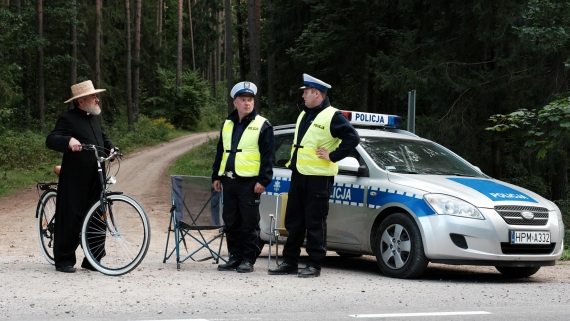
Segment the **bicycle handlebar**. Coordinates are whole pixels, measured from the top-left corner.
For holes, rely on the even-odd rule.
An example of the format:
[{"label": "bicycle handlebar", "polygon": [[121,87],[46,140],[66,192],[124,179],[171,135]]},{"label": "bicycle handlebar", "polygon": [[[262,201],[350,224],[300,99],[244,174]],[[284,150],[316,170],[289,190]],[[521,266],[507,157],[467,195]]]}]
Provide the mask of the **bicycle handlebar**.
[{"label": "bicycle handlebar", "polygon": [[99,157],[98,153],[102,148],[92,144],[81,144],[82,149],[95,151],[96,156],[100,163],[101,162],[106,162],[114,160],[117,156],[120,160],[124,154],[120,153],[120,152],[118,147],[115,147],[114,151],[107,158],[103,157]]}]

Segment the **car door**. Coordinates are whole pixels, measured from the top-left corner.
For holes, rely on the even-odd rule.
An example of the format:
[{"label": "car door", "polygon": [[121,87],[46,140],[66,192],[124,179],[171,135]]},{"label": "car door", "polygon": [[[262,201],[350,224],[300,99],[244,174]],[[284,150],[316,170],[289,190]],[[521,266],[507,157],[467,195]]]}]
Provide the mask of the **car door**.
[{"label": "car door", "polygon": [[344,251],[356,251],[360,249],[361,239],[365,226],[366,217],[368,212],[366,205],[366,200],[369,181],[367,164],[364,161],[356,149],[349,156],[357,159],[363,170],[360,171],[361,175],[357,173],[340,170],[335,177],[335,181],[330,198],[329,209],[329,213],[327,221],[327,242],[329,250]]}]

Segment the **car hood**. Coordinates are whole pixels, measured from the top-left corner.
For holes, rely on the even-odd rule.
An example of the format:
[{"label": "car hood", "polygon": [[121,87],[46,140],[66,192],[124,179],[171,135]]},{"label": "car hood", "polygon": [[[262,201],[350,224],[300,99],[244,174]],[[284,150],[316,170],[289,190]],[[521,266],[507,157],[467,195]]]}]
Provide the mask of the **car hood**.
[{"label": "car hood", "polygon": [[532,206],[544,207],[550,210],[554,209],[550,201],[531,191],[518,186],[494,179],[451,176],[433,175],[403,174],[389,173],[388,178],[392,183],[411,187],[425,191],[428,193],[437,193],[449,195],[462,199],[477,207],[490,208],[499,205],[509,205]]}]

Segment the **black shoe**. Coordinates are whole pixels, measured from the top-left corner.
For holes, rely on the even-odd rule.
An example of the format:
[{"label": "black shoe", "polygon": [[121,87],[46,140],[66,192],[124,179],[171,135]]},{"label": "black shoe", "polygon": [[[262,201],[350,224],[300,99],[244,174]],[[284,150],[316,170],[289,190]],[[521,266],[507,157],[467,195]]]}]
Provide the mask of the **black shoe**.
[{"label": "black shoe", "polygon": [[320,275],[320,270],[315,268],[311,266],[308,266],[306,267],[298,273],[298,277],[303,278],[308,278],[319,277]]},{"label": "black shoe", "polygon": [[92,265],[89,261],[85,260],[84,260],[81,265],[81,269],[82,268],[93,271],[97,271]]},{"label": "black shoe", "polygon": [[228,263],[218,265],[217,270],[220,271],[235,271],[238,266],[240,266],[241,261],[233,260],[231,260],[227,262]]},{"label": "black shoe", "polygon": [[242,273],[249,273],[254,271],[254,268],[252,263],[245,261],[244,261],[236,268],[237,272]]},{"label": "black shoe", "polygon": [[298,268],[297,264],[292,264],[285,262],[281,264],[275,269],[269,269],[268,272],[269,275],[280,275],[295,274],[298,272]]},{"label": "black shoe", "polygon": [[61,267],[56,267],[56,271],[60,272],[69,273],[75,273],[76,271],[76,269],[72,266],[59,266]]}]

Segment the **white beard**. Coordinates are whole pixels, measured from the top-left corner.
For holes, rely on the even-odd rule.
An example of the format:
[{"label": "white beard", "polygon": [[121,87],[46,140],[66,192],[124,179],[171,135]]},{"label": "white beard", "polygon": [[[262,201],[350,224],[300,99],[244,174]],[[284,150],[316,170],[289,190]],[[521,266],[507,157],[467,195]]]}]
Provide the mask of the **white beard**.
[{"label": "white beard", "polygon": [[91,106],[86,106],[86,111],[87,113],[95,115],[99,115],[101,112],[101,110],[99,106],[97,105],[89,105]]}]

